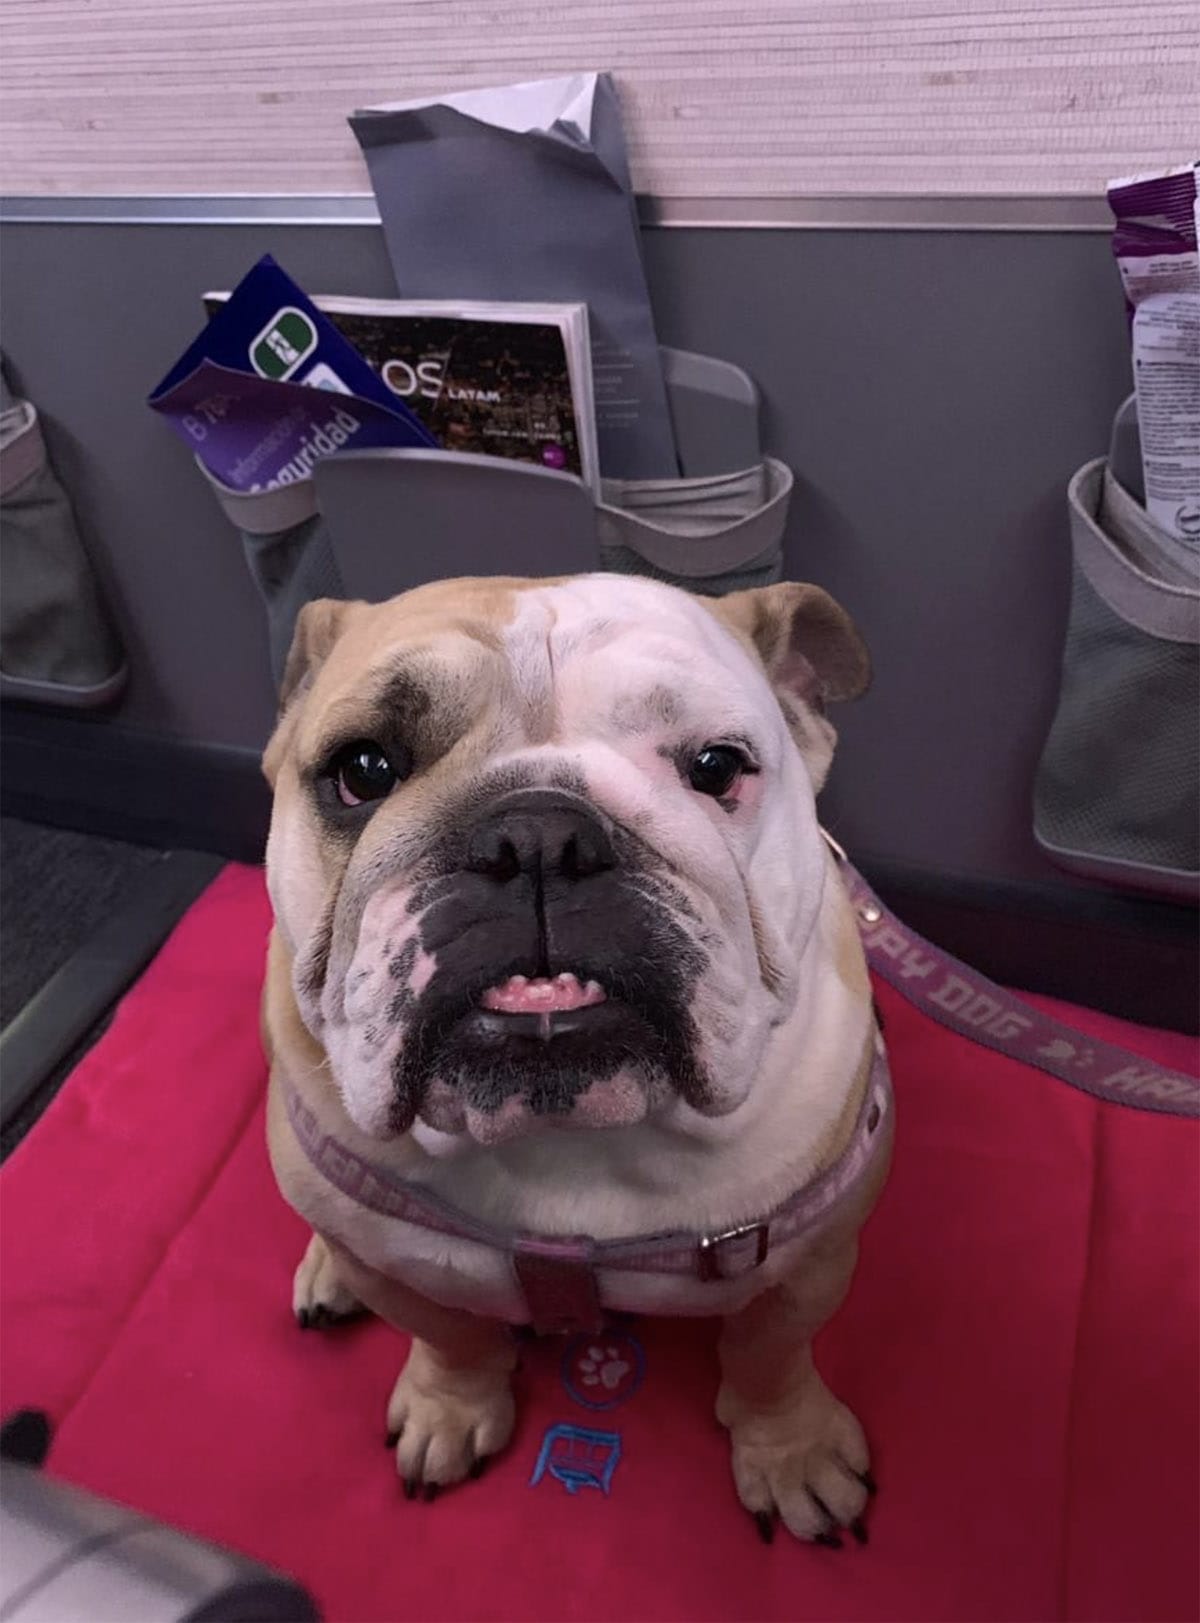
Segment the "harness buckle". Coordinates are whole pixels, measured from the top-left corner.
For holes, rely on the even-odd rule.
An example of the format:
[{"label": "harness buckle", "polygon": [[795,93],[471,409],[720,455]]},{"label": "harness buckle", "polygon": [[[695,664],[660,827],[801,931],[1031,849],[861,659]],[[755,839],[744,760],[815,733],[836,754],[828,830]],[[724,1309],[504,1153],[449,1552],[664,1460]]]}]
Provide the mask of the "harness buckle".
[{"label": "harness buckle", "polygon": [[[769,1224],[764,1220],[729,1229],[717,1235],[707,1235],[700,1238],[698,1246],[699,1277],[702,1281],[709,1282],[737,1279],[761,1266],[769,1252]],[[754,1241],[753,1259],[746,1265],[732,1266],[738,1256],[746,1256],[744,1242]],[[740,1243],[742,1251],[736,1251]]]}]

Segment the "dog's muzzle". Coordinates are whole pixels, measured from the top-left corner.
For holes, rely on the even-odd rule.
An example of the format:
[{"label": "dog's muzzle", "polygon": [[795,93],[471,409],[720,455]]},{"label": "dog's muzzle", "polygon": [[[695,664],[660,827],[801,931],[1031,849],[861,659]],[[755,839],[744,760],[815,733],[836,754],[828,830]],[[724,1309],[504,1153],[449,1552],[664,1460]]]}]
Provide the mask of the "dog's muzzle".
[{"label": "dog's muzzle", "polygon": [[439,1131],[468,1132],[491,1143],[525,1129],[533,1117],[558,1118],[563,1126],[620,1125],[643,1117],[665,1080],[690,1075],[691,1022],[687,1007],[697,965],[679,924],[655,898],[653,877],[629,840],[585,799],[558,789],[532,789],[509,793],[481,809],[460,835],[453,869],[420,919],[421,942],[437,966],[419,1002],[396,1074],[398,1125],[416,1113]]}]

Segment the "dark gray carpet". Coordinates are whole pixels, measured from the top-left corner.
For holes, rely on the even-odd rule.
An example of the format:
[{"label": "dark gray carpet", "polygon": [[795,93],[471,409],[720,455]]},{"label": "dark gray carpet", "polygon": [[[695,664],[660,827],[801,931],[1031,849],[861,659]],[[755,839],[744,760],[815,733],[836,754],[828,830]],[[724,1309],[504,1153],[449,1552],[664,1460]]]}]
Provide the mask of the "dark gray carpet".
[{"label": "dark gray carpet", "polygon": [[0,818],[0,928],[4,940],[0,959],[0,1028],[7,1025],[51,976],[122,903],[147,868],[164,859],[161,851]]}]

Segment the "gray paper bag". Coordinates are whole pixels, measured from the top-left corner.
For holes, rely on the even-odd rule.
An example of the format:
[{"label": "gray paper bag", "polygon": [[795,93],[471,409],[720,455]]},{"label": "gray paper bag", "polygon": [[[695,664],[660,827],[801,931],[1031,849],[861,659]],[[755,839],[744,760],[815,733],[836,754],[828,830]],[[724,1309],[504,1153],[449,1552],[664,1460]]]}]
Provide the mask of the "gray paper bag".
[{"label": "gray paper bag", "polygon": [[366,158],[401,296],[526,301],[581,301],[588,304],[601,467],[606,477],[626,479],[671,478],[678,473],[669,409],[640,252],[639,235],[616,94],[608,74],[581,74],[511,86],[452,94],[431,102],[398,103],[358,112],[349,120]]}]

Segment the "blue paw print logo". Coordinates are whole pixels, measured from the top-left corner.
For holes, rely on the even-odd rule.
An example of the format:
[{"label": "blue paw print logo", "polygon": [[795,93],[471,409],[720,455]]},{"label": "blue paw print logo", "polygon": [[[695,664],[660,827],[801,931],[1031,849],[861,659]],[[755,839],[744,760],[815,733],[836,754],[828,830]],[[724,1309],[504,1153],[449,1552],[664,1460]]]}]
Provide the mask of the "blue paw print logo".
[{"label": "blue paw print logo", "polygon": [[596,1337],[577,1336],[566,1345],[561,1364],[561,1378],[568,1395],[582,1407],[595,1411],[611,1410],[632,1398],[643,1382],[645,1371],[645,1354],[639,1342],[628,1332],[613,1330]]},{"label": "blue paw print logo", "polygon": [[[635,1337],[623,1329],[611,1328],[596,1336],[580,1335],[568,1341],[561,1357],[560,1376],[567,1394],[577,1405],[592,1411],[610,1411],[634,1396],[644,1380],[646,1361],[644,1350]],[[586,1488],[596,1488],[607,1497],[622,1451],[621,1433],[557,1422],[546,1429],[529,1485],[534,1488],[546,1475],[558,1481],[572,1497]]]}]

